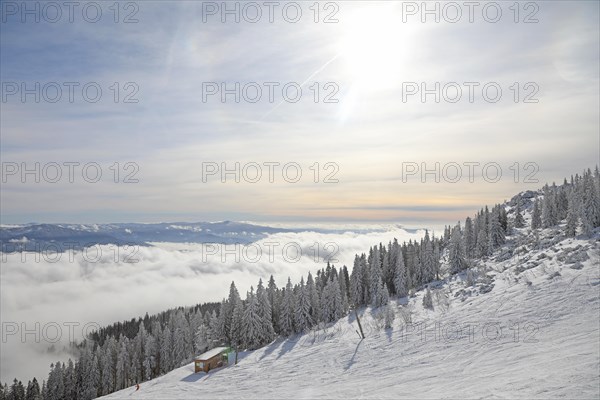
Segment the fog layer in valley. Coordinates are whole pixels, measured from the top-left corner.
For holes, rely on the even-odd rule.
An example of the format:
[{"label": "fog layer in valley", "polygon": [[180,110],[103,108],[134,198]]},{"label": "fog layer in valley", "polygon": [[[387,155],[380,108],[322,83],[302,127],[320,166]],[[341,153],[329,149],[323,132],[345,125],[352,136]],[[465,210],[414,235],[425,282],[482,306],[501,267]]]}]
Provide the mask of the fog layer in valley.
[{"label": "fog layer in valley", "polygon": [[187,306],[210,301],[219,301],[228,294],[229,285],[233,279],[243,297],[251,285],[256,286],[260,277],[266,282],[272,274],[279,286],[284,285],[288,277],[297,282],[310,271],[324,267],[328,258],[337,266],[346,265],[351,271],[354,255],[365,251],[375,243],[386,243],[396,237],[400,242],[421,237],[423,232],[410,233],[394,226],[382,231],[379,226],[377,231],[356,233],[352,231],[341,234],[327,234],[307,231],[299,233],[277,233],[251,245],[155,243],[153,247],[126,248],[107,246],[90,248],[86,253],[37,254],[31,253],[2,254],[1,283],[2,350],[1,354],[0,382],[11,382],[14,377],[26,382],[34,376],[40,381],[47,378],[50,363],[67,359],[69,355],[61,350],[68,344],[70,338],[79,339],[86,331],[112,323],[162,311],[176,306]]}]

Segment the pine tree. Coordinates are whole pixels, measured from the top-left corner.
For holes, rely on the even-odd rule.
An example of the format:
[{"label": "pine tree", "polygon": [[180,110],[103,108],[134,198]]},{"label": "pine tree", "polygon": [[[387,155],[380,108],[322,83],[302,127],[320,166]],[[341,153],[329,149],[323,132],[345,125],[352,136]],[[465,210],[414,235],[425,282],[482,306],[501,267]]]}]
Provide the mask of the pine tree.
[{"label": "pine tree", "polygon": [[384,284],[382,298],[382,302],[385,327],[387,329],[391,328],[395,318],[395,314],[392,308],[390,301],[390,296],[388,288],[386,284]]},{"label": "pine tree", "polygon": [[113,365],[113,362],[110,351],[105,351],[103,355],[100,360],[102,365],[102,373],[101,390],[103,395],[111,394],[114,390],[114,377],[112,365]]},{"label": "pine tree", "polygon": [[93,399],[97,397],[99,392],[100,382],[100,374],[99,372],[100,368],[100,364],[97,355],[93,354],[91,358],[91,362],[88,366],[87,373],[87,383],[85,399]]},{"label": "pine tree", "polygon": [[208,350],[211,344],[209,328],[205,324],[201,324],[198,328],[195,335],[195,344],[196,352],[199,354],[203,353]]},{"label": "pine tree", "polygon": [[445,226],[443,238],[445,243],[449,243],[451,234],[451,230],[450,226]]},{"label": "pine tree", "polygon": [[356,306],[364,304],[363,301],[363,289],[364,285],[362,280],[363,276],[360,258],[357,254],[355,257],[353,269],[350,277],[351,285],[351,296],[353,304]]},{"label": "pine tree", "polygon": [[[34,377],[32,381],[28,382],[25,395],[25,400],[39,400],[41,395],[40,387],[38,382],[36,378]],[[0,393],[1,391],[4,395],[2,388],[0,388]],[[3,397],[1,396],[0,396],[1,399]]]},{"label": "pine tree", "polygon": [[388,279],[384,282],[387,284],[390,294],[395,295],[396,293],[395,282],[397,259],[400,252],[400,245],[395,237],[389,248],[389,275]]},{"label": "pine tree", "polygon": [[578,218],[578,206],[577,206],[574,193],[572,193],[569,197],[568,203],[565,233],[567,237],[575,237],[577,232]]},{"label": "pine tree", "polygon": [[495,207],[490,216],[489,234],[490,252],[494,249],[500,246],[505,243],[505,235],[500,220],[500,211],[499,207]]},{"label": "pine tree", "polygon": [[449,249],[449,263],[450,273],[453,274],[461,271],[466,268],[466,263],[464,255],[464,251],[462,247],[462,242],[460,228],[458,225],[453,229],[450,240]]},{"label": "pine tree", "polygon": [[[76,381],[76,377],[74,365],[73,361],[69,358],[66,366],[64,371],[64,375],[65,397],[68,398],[75,398],[77,395]],[[39,392],[39,386],[37,382],[34,377],[34,382],[37,387]],[[102,350],[99,348],[99,352]]]},{"label": "pine tree", "polygon": [[434,267],[436,280],[440,279],[439,275],[441,263],[441,259],[440,240],[434,238]]},{"label": "pine tree", "polygon": [[496,206],[498,214],[498,219],[500,222],[500,226],[502,229],[502,233],[505,234],[508,232],[508,216],[506,213],[506,209],[499,205],[497,206]]},{"label": "pine tree", "polygon": [[535,202],[534,203],[532,214],[532,221],[531,228],[535,230],[541,228],[542,224],[541,211],[540,209],[541,207],[539,199],[536,198]]},{"label": "pine tree", "polygon": [[381,305],[384,306],[388,305],[390,300],[390,296],[387,284],[383,284],[381,300]]},{"label": "pine tree", "polygon": [[261,278],[258,283],[256,295],[258,303],[258,312],[260,319],[261,326],[260,333],[260,343],[265,344],[270,343],[275,337],[275,333],[274,328],[272,322],[272,309],[268,294],[263,285]]},{"label": "pine tree", "polygon": [[394,277],[394,286],[396,290],[396,295],[399,297],[405,297],[408,293],[406,267],[404,263],[404,259],[401,248],[398,246],[398,254],[396,260],[395,272]]},{"label": "pine tree", "polygon": [[580,217],[582,224],[582,231],[586,236],[590,236],[594,228],[600,225],[600,206],[598,203],[598,197],[590,169],[583,175],[581,186],[582,200],[580,203]]},{"label": "pine tree", "polygon": [[51,371],[48,378],[48,389],[49,393],[53,398],[58,399],[64,398],[65,394],[63,371],[62,364],[58,362],[51,367]]},{"label": "pine tree", "polygon": [[280,304],[279,291],[275,283],[273,275],[271,275],[269,281],[267,288],[267,293],[270,305],[271,305],[271,311],[272,325],[275,332],[280,332],[279,324]]},{"label": "pine tree", "polygon": [[340,270],[340,275],[339,273],[338,279],[340,286],[341,301],[342,309],[342,313],[343,315],[347,314],[349,307],[349,301],[348,301],[346,281],[343,271],[344,271],[346,267],[344,266],[342,270]]},{"label": "pine tree", "polygon": [[[395,264],[391,264],[392,260],[391,248],[392,246],[391,242],[389,242],[387,248],[384,245],[381,250],[382,252],[382,280],[384,284],[390,285],[393,280],[393,277]],[[340,278],[340,284],[344,283]],[[343,290],[341,295],[344,295]]]},{"label": "pine tree", "polygon": [[237,363],[237,354],[239,349],[245,345],[244,341],[245,335],[243,329],[244,305],[241,299],[237,298],[234,305],[233,312],[230,325],[230,332],[228,336],[230,341],[231,346],[236,349],[236,365]]},{"label": "pine tree", "polygon": [[377,284],[378,289],[377,290],[378,295],[374,304],[372,305],[375,307],[381,307],[383,304],[384,296],[383,291],[385,286],[382,280],[380,278]]},{"label": "pine tree", "polygon": [[426,291],[423,297],[422,303],[425,308],[433,310],[433,302],[431,293],[429,289],[429,287],[427,287]]},{"label": "pine tree", "polygon": [[474,255],[475,245],[475,240],[472,220],[468,216],[465,221],[465,227],[463,237],[464,242],[465,256],[468,258],[473,258],[475,254]]},{"label": "pine tree", "polygon": [[192,351],[193,346],[189,324],[182,310],[178,310],[174,317],[173,346],[173,357],[174,367],[178,367],[190,361],[191,361]]},{"label": "pine tree", "polygon": [[[217,316],[217,320],[215,321],[215,325],[211,324],[212,333],[217,340],[222,344],[231,343],[230,338],[230,328],[232,313],[233,312],[229,313],[230,304],[226,299],[222,299]],[[227,326],[229,330],[225,330]],[[232,308],[236,305],[234,304]]]},{"label": "pine tree", "polygon": [[[223,331],[223,318],[220,318],[214,310],[211,315],[209,326],[210,328],[210,339],[212,343],[226,344],[225,334]],[[225,302],[223,299],[220,309],[223,309]]]},{"label": "pine tree", "polygon": [[[191,334],[192,340],[193,341],[195,341],[195,336],[198,329],[204,322],[204,317],[201,310],[199,308],[197,311],[193,312],[192,313],[189,319],[189,326]],[[193,351],[195,352],[195,345]]]},{"label": "pine tree", "polygon": [[145,380],[149,380],[154,378],[157,365],[157,359],[156,355],[158,350],[158,344],[156,339],[153,335],[149,335],[147,339],[145,352],[144,357],[144,376]]},{"label": "pine tree", "polygon": [[[125,386],[128,386],[141,381],[141,367],[138,361],[139,359],[139,355],[135,346],[132,346],[130,353],[131,357],[129,361],[129,379]],[[179,368],[180,364],[176,362],[174,366]]]},{"label": "pine tree", "polygon": [[432,281],[435,277],[436,272],[435,269],[434,252],[433,245],[429,238],[427,230],[425,236],[423,243],[423,251],[422,255],[423,261],[422,260],[423,276],[423,282],[427,283]]},{"label": "pine tree", "polygon": [[328,280],[323,290],[321,297],[322,318],[324,322],[330,322],[335,321],[343,316],[343,309],[341,292],[337,276],[333,276],[333,280]]},{"label": "pine tree", "polygon": [[294,332],[294,322],[295,302],[292,283],[290,278],[288,276],[288,279],[282,301],[280,318],[279,325],[281,328],[281,333],[285,336],[289,335]]},{"label": "pine tree", "polygon": [[307,292],[307,288],[304,284],[303,278],[302,277],[300,283],[298,287],[298,293],[296,301],[295,318],[295,326],[297,332],[302,332],[311,327],[312,326],[311,307],[310,294]]},{"label": "pine tree", "polygon": [[338,279],[335,275],[333,279],[327,283],[329,287],[330,285],[330,289],[331,297],[330,298],[332,302],[331,306],[331,310],[330,321],[336,321],[341,318],[344,314],[341,291]]},{"label": "pine tree", "polygon": [[525,221],[521,212],[521,208],[522,206],[521,201],[521,197],[520,193],[517,197],[515,208],[515,217],[514,226],[517,228],[523,228],[525,225]]},{"label": "pine tree", "polygon": [[477,253],[479,257],[484,257],[488,255],[489,255],[488,245],[489,245],[488,237],[485,229],[480,229],[478,233],[477,240]]},{"label": "pine tree", "polygon": [[[170,330],[168,326],[165,326],[162,333],[160,353],[161,367],[161,372],[164,373],[169,372],[173,367],[173,361],[172,357],[173,351],[172,335]],[[117,363],[117,368],[118,371],[118,364],[120,363]],[[117,376],[120,373],[117,371]],[[121,386],[119,389],[123,388]]]},{"label": "pine tree", "polygon": [[408,290],[418,285],[415,274],[415,249],[413,244],[410,239],[406,249],[406,257],[405,261],[406,269],[406,285]]},{"label": "pine tree", "polygon": [[555,209],[554,196],[549,187],[545,184],[544,189],[544,195],[542,211],[542,225],[545,229],[553,226],[557,224],[558,222]]},{"label": "pine tree", "polygon": [[[128,361],[129,357],[125,341],[122,336],[119,342],[119,349],[117,357],[116,366],[116,371],[115,390],[120,390],[124,388],[127,379]],[[169,369],[165,368],[164,372],[171,370],[169,365]]]},{"label": "pine tree", "polygon": [[415,240],[414,245],[414,251],[413,258],[414,256],[412,275],[412,283],[414,287],[419,286],[424,283],[424,279],[423,272],[424,272],[423,263],[422,251],[423,245],[423,240],[421,240],[421,244],[418,244]]},{"label": "pine tree", "polygon": [[568,185],[565,178],[564,185],[558,189],[555,200],[557,213],[558,217],[558,221],[561,221],[566,218],[567,214],[568,206],[568,198],[567,189],[566,189]]},{"label": "pine tree", "polygon": [[391,304],[387,304],[384,309],[384,323],[385,329],[389,329],[392,328],[394,320],[395,320],[395,313],[393,309]]},{"label": "pine tree", "polygon": [[341,271],[340,275],[340,279],[343,277],[346,290],[346,297],[349,303],[350,301],[350,279],[348,269],[345,264]]},{"label": "pine tree", "polygon": [[232,342],[231,337],[228,335],[232,332],[231,327],[233,314],[233,310],[238,301],[241,300],[239,293],[233,280],[230,287],[229,297],[221,311],[220,316],[223,322],[223,330],[227,342]]},{"label": "pine tree", "polygon": [[370,264],[367,260],[366,254],[362,253],[359,259],[360,266],[359,270],[361,274],[361,282],[362,286],[361,290],[362,296],[361,300],[359,304],[365,305],[369,303],[371,298],[370,285],[370,270],[369,266]]},{"label": "pine tree", "polygon": [[[17,381],[17,379],[14,379],[13,384],[11,387],[9,395],[9,399],[20,400],[24,400],[25,398],[25,389],[21,381]],[[61,397],[57,397],[58,400]]]},{"label": "pine tree", "polygon": [[373,253],[371,258],[370,269],[370,291],[371,297],[370,301],[371,305],[376,307],[380,305],[381,297],[382,281],[380,261],[380,254],[377,246],[374,246]]},{"label": "pine tree", "polygon": [[317,324],[320,320],[320,303],[318,291],[315,284],[314,280],[310,272],[308,274],[306,286],[310,301],[310,312],[311,320],[313,324]]},{"label": "pine tree", "polygon": [[332,290],[331,292],[332,287],[329,280],[328,280],[323,288],[321,292],[320,299],[320,308],[321,320],[326,323],[331,322],[332,318],[333,311],[332,310],[333,301],[332,296]]},{"label": "pine tree", "polygon": [[259,312],[259,306],[257,298],[253,291],[252,286],[250,291],[247,295],[246,304],[243,315],[242,322],[242,336],[245,347],[249,349],[256,349],[265,343],[262,342],[263,336],[262,330],[263,326]]},{"label": "pine tree", "polygon": [[[32,381],[28,382],[25,395],[25,400],[39,400],[41,395],[40,387],[38,382],[36,378],[34,377]],[[0,388],[0,392],[4,395],[2,388]],[[1,396],[0,396],[1,399],[3,397]]]},{"label": "pine tree", "polygon": [[144,361],[144,356],[147,339],[147,333],[144,324],[140,319],[140,323],[138,328],[138,332],[133,342],[134,356],[131,363],[135,364],[136,373],[133,379],[137,382],[143,381]]}]

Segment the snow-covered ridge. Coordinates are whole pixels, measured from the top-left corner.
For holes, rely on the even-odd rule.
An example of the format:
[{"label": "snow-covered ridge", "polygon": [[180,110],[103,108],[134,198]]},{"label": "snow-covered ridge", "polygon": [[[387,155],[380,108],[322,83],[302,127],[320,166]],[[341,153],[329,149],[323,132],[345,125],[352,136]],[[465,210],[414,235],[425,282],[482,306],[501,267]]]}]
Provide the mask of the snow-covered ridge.
[{"label": "snow-covered ridge", "polygon": [[[280,339],[261,349],[240,354],[240,364],[205,373],[194,374],[192,363],[140,385],[140,391],[128,388],[105,397],[110,399],[291,398],[594,398],[600,397],[599,380],[600,338],[598,316],[600,312],[599,234],[590,239],[557,239],[552,229],[542,231],[537,247],[503,260],[491,259],[468,271],[432,285],[433,310],[423,307],[423,290],[412,297],[392,300],[395,317],[392,328],[386,330],[379,310],[361,309],[360,314],[366,338],[361,340],[357,333],[358,328],[353,314],[323,328],[285,339]],[[521,234],[514,237],[527,246],[527,235]]]},{"label": "snow-covered ridge", "polygon": [[[338,371],[321,385],[310,384],[308,389],[318,389],[305,397],[335,397],[341,393],[331,382],[338,382],[370,396],[396,397],[395,389],[405,390],[394,381],[382,392],[376,384],[390,378],[389,371],[398,371],[395,364],[385,361],[388,352],[395,360],[408,356],[397,349],[405,349],[411,334],[425,344],[433,337],[434,348],[422,347],[413,352],[416,370],[424,366],[422,360],[441,353],[449,363],[443,369],[453,370],[456,362],[474,346],[478,352],[463,361],[464,367],[455,379],[464,381],[450,397],[465,397],[465,373],[471,364],[484,363],[488,392],[478,397],[498,396],[500,384],[490,367],[500,369],[510,388],[528,391],[524,397],[544,395],[563,396],[569,384],[577,381],[577,393],[591,394],[589,381],[597,385],[597,375],[590,375],[588,368],[598,369],[598,292],[593,292],[599,281],[597,268],[600,233],[600,172],[588,172],[560,186],[545,186],[542,192],[523,193],[503,204],[483,208],[475,215],[452,227],[446,227],[442,237],[414,237],[406,243],[384,239],[356,257],[350,274],[345,265],[338,269],[329,265],[295,284],[289,278],[284,287],[278,288],[272,275],[267,284],[262,281],[242,299],[233,281],[226,301],[190,308],[180,308],[123,325],[108,327],[81,346],[83,354],[74,367],[83,384],[66,388],[88,398],[129,387],[137,382],[157,384],[199,353],[218,345],[226,345],[245,350],[246,359],[255,354],[264,354],[252,361],[270,371],[284,369],[286,377],[303,378],[302,363],[321,376],[327,376],[329,371]],[[585,352],[576,354],[588,369],[567,375],[566,382],[553,375],[547,382],[538,374],[527,374],[532,367],[546,376],[555,372],[543,367],[548,360],[548,348],[535,347],[541,326],[554,333],[544,340],[558,348],[552,359],[568,358],[575,348],[584,348]],[[373,343],[375,362],[366,362],[366,368],[380,372],[367,380],[357,387],[344,376],[354,365],[361,344],[372,338],[387,338],[387,344]],[[272,392],[242,384],[229,390],[222,386],[216,397],[247,397],[247,393],[259,393],[258,397],[290,397],[303,388],[293,382],[286,386],[269,375],[261,377],[268,382],[275,381],[276,390]],[[506,346],[525,343],[535,350],[499,351],[487,365],[485,359],[489,343]],[[51,395],[62,396],[57,378],[65,368],[56,364],[44,389]],[[335,350],[320,347],[319,352],[335,360],[323,369],[324,358],[307,359],[311,352],[295,353],[324,343],[335,345]],[[342,372],[335,361],[346,355],[343,342],[357,344],[352,357]],[[168,396],[184,397],[198,389],[177,386]],[[433,369],[425,371],[433,384],[446,381]],[[303,361],[291,360],[293,365],[274,365],[292,353]],[[460,339],[467,339],[468,348],[451,348]],[[281,348],[272,366],[262,363]],[[518,376],[502,369],[507,365],[518,367]],[[352,307],[360,313],[363,325],[353,318]],[[584,331],[583,337],[572,332],[573,323]],[[198,381],[199,375],[187,375],[182,381]],[[564,332],[572,334],[559,342],[554,340]],[[565,370],[577,369],[568,361]],[[416,397],[406,391],[403,397]],[[260,374],[249,368],[253,377]],[[575,378],[585,375],[584,382]]]},{"label": "snow-covered ridge", "polygon": [[[121,391],[109,397],[138,396],[145,398],[250,398],[428,397],[599,397],[600,331],[598,327],[600,308],[598,263],[600,235],[600,175],[589,171],[559,187],[546,185],[542,192],[523,192],[506,203],[483,209],[461,226],[447,227],[441,239],[425,237],[420,243],[377,245],[369,249],[368,257],[357,255],[350,279],[342,279],[347,273],[345,266],[338,276],[335,268],[318,271],[320,314],[314,314],[312,303],[313,283],[310,274],[306,286],[287,284],[278,301],[278,331],[287,337],[264,346],[262,319],[254,316],[264,290],[260,284],[256,296],[250,290],[244,307],[232,283],[229,298],[234,312],[223,302],[221,314],[231,315],[231,340],[256,351],[246,351],[240,364],[205,376],[192,373],[189,364],[150,381],[139,392]],[[340,319],[330,317],[345,313],[345,290],[350,284],[349,295],[361,314],[362,328],[352,312]],[[310,316],[321,318],[318,324],[305,323]],[[209,325],[218,329],[214,315]],[[289,320],[289,312],[295,313],[294,321]],[[397,295],[390,301],[389,293]]]}]

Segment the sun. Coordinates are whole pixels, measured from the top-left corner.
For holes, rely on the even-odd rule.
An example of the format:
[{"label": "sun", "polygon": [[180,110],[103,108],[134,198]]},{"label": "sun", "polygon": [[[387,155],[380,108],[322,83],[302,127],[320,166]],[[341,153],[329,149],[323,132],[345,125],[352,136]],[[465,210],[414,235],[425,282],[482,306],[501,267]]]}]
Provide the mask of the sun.
[{"label": "sun", "polygon": [[339,44],[339,57],[342,61],[342,67],[346,76],[351,80],[353,85],[359,86],[364,90],[382,90],[400,80],[403,68],[408,62],[408,55],[410,51],[410,31],[407,26],[402,24],[401,14],[394,4],[378,3],[358,9],[352,14],[344,18],[343,25],[344,29]]}]

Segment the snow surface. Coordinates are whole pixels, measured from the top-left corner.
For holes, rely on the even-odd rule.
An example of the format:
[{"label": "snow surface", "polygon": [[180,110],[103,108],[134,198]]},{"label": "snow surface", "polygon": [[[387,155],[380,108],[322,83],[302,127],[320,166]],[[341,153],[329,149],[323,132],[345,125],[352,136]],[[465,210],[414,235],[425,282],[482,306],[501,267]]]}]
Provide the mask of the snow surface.
[{"label": "snow surface", "polygon": [[218,347],[213,349],[212,349],[196,357],[197,360],[207,360],[212,358],[228,350],[228,348],[226,347]]},{"label": "snow surface", "polygon": [[[142,383],[138,392],[132,387],[105,397],[110,399],[297,398],[545,398],[600,398],[600,305],[599,248],[598,235],[592,240],[555,240],[550,233],[544,248],[481,265],[477,278],[463,274],[441,283],[432,291],[435,307],[433,311],[422,308],[423,290],[411,298],[392,301],[397,318],[392,329],[386,331],[376,309],[359,310],[367,339],[360,340],[353,314],[323,329],[286,339],[280,339],[256,351],[241,353],[239,364],[195,375],[191,363],[156,379]],[[572,260],[584,253],[590,257],[580,263]]]}]

